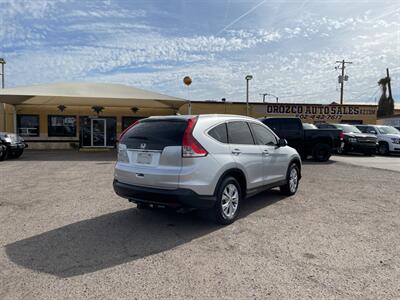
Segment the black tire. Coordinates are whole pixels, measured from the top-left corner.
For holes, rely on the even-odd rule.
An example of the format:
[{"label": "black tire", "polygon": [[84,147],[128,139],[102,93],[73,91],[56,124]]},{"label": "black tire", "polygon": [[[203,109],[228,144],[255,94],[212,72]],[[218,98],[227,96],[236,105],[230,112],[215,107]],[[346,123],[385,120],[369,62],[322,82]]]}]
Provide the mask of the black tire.
[{"label": "black tire", "polygon": [[[300,178],[300,171],[298,166],[294,163],[292,163],[289,167],[287,171],[286,182],[288,183],[284,184],[286,185],[280,186],[280,190],[283,195],[290,196],[294,195],[297,191]],[[295,186],[295,188],[291,187],[290,182],[291,178],[292,170],[295,170],[297,173],[297,178]]]},{"label": "black tire", "polygon": [[[233,223],[237,218],[239,213],[240,207],[240,203],[242,199],[242,191],[240,185],[237,180],[233,177],[230,176],[223,179],[218,188],[216,198],[216,202],[214,206],[211,211],[212,216],[215,221],[219,224],[226,225]],[[228,216],[222,205],[226,205],[228,202],[232,203],[232,206],[229,206],[231,204],[228,204],[228,211],[231,209],[234,209],[234,201],[230,202],[226,200],[226,197],[223,197],[225,192],[227,191],[229,185],[233,185],[236,189],[237,195],[237,201],[236,208],[230,217]]]},{"label": "black tire", "polygon": [[332,153],[331,152],[331,148],[329,145],[321,143],[318,143],[318,144],[314,146],[312,155],[314,160],[319,162],[323,162],[328,161]]},{"label": "black tire", "polygon": [[388,155],[389,153],[389,145],[387,143],[383,142],[381,142],[378,147],[378,153],[381,155]]},{"label": "black tire", "polygon": [[22,149],[14,151],[9,154],[10,158],[14,158],[14,159],[18,158],[22,155],[24,150]]},{"label": "black tire", "polygon": [[1,151],[0,149],[0,161],[6,160],[8,157],[8,151],[7,147],[4,147],[3,149],[3,146]]}]

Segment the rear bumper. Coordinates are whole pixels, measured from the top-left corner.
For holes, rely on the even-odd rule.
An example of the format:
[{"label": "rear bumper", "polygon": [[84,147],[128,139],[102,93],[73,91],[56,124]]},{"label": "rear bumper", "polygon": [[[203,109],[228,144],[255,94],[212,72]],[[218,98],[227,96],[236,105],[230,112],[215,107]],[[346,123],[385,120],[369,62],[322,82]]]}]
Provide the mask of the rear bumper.
[{"label": "rear bumper", "polygon": [[128,201],[139,203],[144,203],[169,206],[174,207],[206,208],[209,208],[213,206],[216,200],[215,196],[205,196],[199,195],[193,191],[188,189],[176,189],[172,190],[152,188],[127,184],[114,180],[113,185],[116,194],[124,198],[130,199]]}]

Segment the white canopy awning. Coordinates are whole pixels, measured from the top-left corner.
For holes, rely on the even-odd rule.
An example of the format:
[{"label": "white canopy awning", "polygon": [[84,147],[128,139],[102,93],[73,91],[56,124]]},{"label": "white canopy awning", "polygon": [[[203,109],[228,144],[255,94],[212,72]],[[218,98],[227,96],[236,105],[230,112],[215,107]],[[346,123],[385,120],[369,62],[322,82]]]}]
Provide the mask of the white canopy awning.
[{"label": "white canopy awning", "polygon": [[53,84],[38,85],[4,89],[0,90],[0,102],[15,105],[43,105],[88,106],[129,107],[164,108],[172,108],[176,109],[186,103],[186,100],[124,85],[118,84],[92,83],[55,83]]}]

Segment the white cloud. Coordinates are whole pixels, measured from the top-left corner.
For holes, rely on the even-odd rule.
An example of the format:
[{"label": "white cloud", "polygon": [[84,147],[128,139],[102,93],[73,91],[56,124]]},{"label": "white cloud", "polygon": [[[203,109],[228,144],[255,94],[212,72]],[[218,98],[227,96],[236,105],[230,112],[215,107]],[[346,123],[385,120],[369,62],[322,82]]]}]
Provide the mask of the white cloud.
[{"label": "white cloud", "polygon": [[[354,15],[344,17],[333,14],[321,14],[316,10],[309,12],[310,2],[302,5],[303,12],[297,12],[298,18],[279,21],[268,26],[261,22],[256,26],[241,27],[239,22],[217,37],[204,30],[170,30],[154,20],[153,12],[137,7],[133,9],[121,8],[113,2],[75,2],[71,5],[57,1],[0,1],[6,8],[0,14],[4,26],[0,26],[0,41],[7,60],[7,82],[14,85],[61,81],[81,80],[125,83],[183,97],[188,95],[181,82],[184,75],[192,75],[194,82],[190,89],[190,97],[194,99],[219,99],[224,97],[230,100],[244,100],[244,76],[249,73],[255,75],[251,85],[251,99],[260,99],[259,92],[269,92],[281,96],[282,101],[303,102],[330,102],[338,99],[337,82],[337,73],[334,69],[335,61],[344,58],[355,62],[347,69],[350,79],[346,84],[345,96],[359,101],[372,99],[377,81],[387,67],[399,66],[399,42],[400,22],[396,19],[376,19],[376,10],[365,9]],[[393,74],[394,91],[400,94],[397,82],[400,74]],[[165,11],[162,18],[170,17]],[[58,22],[61,13],[64,17]]]}]

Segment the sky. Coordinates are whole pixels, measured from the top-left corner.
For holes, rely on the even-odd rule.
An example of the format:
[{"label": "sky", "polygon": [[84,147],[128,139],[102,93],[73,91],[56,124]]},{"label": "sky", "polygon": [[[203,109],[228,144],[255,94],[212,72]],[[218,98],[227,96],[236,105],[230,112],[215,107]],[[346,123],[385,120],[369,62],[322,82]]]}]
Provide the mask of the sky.
[{"label": "sky", "polygon": [[[174,96],[196,100],[209,100],[246,101],[246,75],[250,74],[254,77],[249,83],[250,101],[262,101],[261,92],[277,95],[280,102],[313,103],[328,103],[339,100],[340,90],[336,60],[352,61],[345,70],[350,79],[345,84],[345,102],[358,102],[375,103],[381,93],[376,82],[386,75],[386,68],[390,69],[395,100],[400,101],[400,0],[353,1],[309,0],[290,1],[264,0],[95,0],[0,0],[0,56],[6,59],[6,87],[10,87],[57,82],[97,82],[125,84]],[[190,76],[194,82],[187,88],[183,83],[183,76]],[[274,101],[274,97],[267,97],[267,101]]]}]

